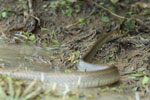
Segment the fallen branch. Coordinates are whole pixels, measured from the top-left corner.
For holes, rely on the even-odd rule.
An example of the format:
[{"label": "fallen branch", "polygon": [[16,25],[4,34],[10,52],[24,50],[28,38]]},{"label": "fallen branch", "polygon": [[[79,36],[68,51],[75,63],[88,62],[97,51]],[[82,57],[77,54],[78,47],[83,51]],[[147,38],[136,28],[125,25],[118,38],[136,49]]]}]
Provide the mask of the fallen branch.
[{"label": "fallen branch", "polygon": [[[123,16],[121,16],[119,15],[114,13],[110,10],[97,3],[98,2],[91,1],[93,4],[100,8],[101,8],[109,13],[114,16],[118,18],[123,19],[129,20],[130,19]],[[141,19],[135,18],[131,18],[133,19],[140,24],[145,26],[146,28],[150,30],[150,27],[145,24]]]}]

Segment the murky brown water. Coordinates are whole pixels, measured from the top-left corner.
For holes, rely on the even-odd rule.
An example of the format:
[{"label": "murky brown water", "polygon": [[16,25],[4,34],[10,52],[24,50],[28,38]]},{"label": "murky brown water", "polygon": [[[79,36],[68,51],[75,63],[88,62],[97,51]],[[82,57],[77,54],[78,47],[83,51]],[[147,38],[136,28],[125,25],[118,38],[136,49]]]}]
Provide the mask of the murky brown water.
[{"label": "murky brown water", "polygon": [[51,71],[54,65],[53,65],[51,60],[51,56],[53,56],[53,53],[57,51],[43,49],[43,48],[35,46],[31,46],[23,44],[8,44],[1,41],[0,44],[0,63],[1,67],[16,69],[18,68],[25,69],[29,69],[41,71]]}]

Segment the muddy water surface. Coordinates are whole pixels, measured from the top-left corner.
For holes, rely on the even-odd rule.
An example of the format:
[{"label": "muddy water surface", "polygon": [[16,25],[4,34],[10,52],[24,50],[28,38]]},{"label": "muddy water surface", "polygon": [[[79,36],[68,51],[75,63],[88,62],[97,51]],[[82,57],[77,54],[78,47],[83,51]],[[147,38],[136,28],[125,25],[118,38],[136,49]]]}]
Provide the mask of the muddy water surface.
[{"label": "muddy water surface", "polygon": [[51,71],[55,65],[56,66],[60,64],[53,64],[53,60],[51,58],[55,52],[55,55],[58,50],[47,50],[43,48],[35,46],[31,46],[23,44],[11,44],[5,43],[1,41],[0,44],[0,63],[1,67],[15,69],[19,68],[23,69],[27,69],[39,71]]}]

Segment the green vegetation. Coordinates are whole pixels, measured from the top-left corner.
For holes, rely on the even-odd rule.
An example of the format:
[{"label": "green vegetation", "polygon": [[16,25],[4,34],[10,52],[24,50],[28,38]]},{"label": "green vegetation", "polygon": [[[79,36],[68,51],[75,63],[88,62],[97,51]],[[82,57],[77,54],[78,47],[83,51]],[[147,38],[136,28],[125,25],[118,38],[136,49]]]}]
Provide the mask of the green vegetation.
[{"label": "green vegetation", "polygon": [[59,46],[59,44],[58,40],[57,40],[54,38],[55,34],[55,32],[50,30],[46,28],[41,28],[41,31],[48,31],[50,36],[51,37],[49,37],[51,41],[53,44],[53,46]]},{"label": "green vegetation", "polygon": [[25,41],[31,41],[32,42],[36,39],[35,34],[27,32],[23,32],[23,35],[27,37],[23,39],[27,40]]},{"label": "green vegetation", "polygon": [[105,16],[104,15],[101,19],[102,22],[109,22],[110,21],[109,17]]},{"label": "green vegetation", "polygon": [[53,1],[48,4],[43,5],[43,7],[45,10],[46,11],[50,10],[48,9],[50,8],[59,9],[61,13],[65,15],[70,16],[75,13],[76,13],[76,14],[81,12],[81,6],[83,2],[79,1],[74,4],[72,4],[71,0],[59,0],[61,1],[57,0],[55,1]]},{"label": "green vegetation", "polygon": [[1,18],[7,18],[8,16],[8,12],[6,11],[2,11],[1,14]]}]

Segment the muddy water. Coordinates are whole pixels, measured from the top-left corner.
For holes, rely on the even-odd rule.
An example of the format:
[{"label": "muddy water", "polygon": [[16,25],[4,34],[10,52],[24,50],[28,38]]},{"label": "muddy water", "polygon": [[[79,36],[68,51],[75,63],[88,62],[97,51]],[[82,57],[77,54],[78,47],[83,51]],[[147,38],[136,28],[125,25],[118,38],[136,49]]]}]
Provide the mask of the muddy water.
[{"label": "muddy water", "polygon": [[0,44],[0,66],[5,68],[18,69],[16,68],[26,69],[30,69],[40,71],[51,71],[54,65],[51,63],[53,63],[50,58],[54,52],[57,52],[53,50],[47,50],[40,47],[35,46],[31,46],[23,44],[9,44],[1,41]]}]

